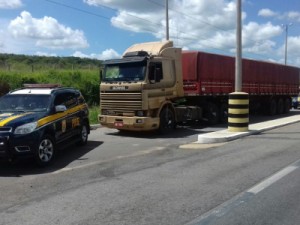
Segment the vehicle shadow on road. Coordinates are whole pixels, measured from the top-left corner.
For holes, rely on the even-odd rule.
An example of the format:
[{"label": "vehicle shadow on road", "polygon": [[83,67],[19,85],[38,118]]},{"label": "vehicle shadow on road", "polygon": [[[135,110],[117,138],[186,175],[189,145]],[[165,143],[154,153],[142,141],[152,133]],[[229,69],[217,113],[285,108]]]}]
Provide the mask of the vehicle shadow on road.
[{"label": "vehicle shadow on road", "polygon": [[158,131],[137,131],[139,132],[133,131],[122,131],[114,130],[110,132],[107,132],[106,134],[118,137],[142,138],[154,139],[167,138],[165,139],[174,138],[182,138],[192,136],[198,134],[210,132],[214,131],[215,129],[219,129],[224,125],[216,126],[212,127],[207,130],[207,127],[202,125],[196,125],[186,124],[184,125],[179,125],[175,128],[177,129],[172,130],[168,133],[164,134],[159,133]]},{"label": "vehicle shadow on road", "polygon": [[62,149],[58,149],[55,160],[52,164],[46,167],[38,167],[36,163],[35,163],[33,159],[21,159],[11,163],[7,162],[0,161],[0,177],[21,177],[27,175],[33,175],[49,173],[59,170],[70,164],[72,162],[76,160],[84,160],[83,156],[94,149],[104,143],[100,141],[88,141],[87,145],[83,146],[77,146],[71,145],[67,147]]},{"label": "vehicle shadow on road", "polygon": [[[179,124],[176,129],[172,130],[166,134],[161,134],[156,131],[125,131],[113,129],[105,134],[122,137],[139,138],[147,138],[151,139],[166,138],[166,139],[171,138],[182,138],[187,137],[198,134],[202,134],[216,131],[228,128],[228,123],[219,124],[215,125],[210,125],[204,121],[199,122],[192,122],[183,124]],[[276,119],[285,118],[292,116],[299,115],[300,111],[298,110],[290,110],[289,114],[285,114],[270,116],[259,114],[250,114],[249,119],[249,124],[252,124]]]}]

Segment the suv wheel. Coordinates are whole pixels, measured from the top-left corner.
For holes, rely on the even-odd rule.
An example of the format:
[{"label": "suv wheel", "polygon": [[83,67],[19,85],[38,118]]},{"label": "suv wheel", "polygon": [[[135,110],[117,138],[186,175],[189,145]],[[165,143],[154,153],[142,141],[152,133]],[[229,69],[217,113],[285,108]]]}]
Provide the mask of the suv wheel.
[{"label": "suv wheel", "polygon": [[44,135],[39,142],[35,157],[37,164],[41,166],[46,166],[52,163],[53,160],[55,155],[55,143],[50,135]]},{"label": "suv wheel", "polygon": [[80,139],[78,143],[79,145],[83,145],[87,144],[88,136],[88,127],[86,123],[84,123],[81,128],[80,137]]}]

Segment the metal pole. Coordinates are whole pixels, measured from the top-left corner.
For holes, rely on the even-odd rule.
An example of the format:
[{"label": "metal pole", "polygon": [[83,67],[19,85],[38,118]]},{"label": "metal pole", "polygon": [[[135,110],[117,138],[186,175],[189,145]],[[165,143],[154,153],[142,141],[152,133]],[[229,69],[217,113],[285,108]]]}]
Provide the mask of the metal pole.
[{"label": "metal pole", "polygon": [[287,44],[288,30],[288,25],[285,25],[285,30],[286,34],[285,41],[285,66],[287,63]]},{"label": "metal pole", "polygon": [[228,105],[228,131],[233,132],[244,132],[248,131],[249,119],[249,94],[242,91],[242,32],[241,7],[241,0],[237,0],[237,16],[236,39],[236,51],[235,74],[235,92],[229,94]]},{"label": "metal pole", "polygon": [[291,26],[293,24],[291,23],[289,24],[281,25],[285,27],[285,34],[286,32],[285,41],[285,66],[287,63],[287,52],[288,38],[288,26]]},{"label": "metal pole", "polygon": [[241,92],[242,88],[242,31],[241,12],[241,0],[237,0],[237,18],[236,39],[236,50],[235,75],[235,92]]},{"label": "metal pole", "polygon": [[169,23],[168,8],[168,0],[166,0],[166,40],[169,40]]}]

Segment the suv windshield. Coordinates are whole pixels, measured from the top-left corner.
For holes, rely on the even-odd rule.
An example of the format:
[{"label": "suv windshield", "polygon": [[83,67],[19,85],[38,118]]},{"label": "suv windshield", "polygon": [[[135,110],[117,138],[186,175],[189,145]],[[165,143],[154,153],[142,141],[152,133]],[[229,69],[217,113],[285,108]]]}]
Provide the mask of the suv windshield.
[{"label": "suv windshield", "polygon": [[102,79],[104,80],[102,81],[131,81],[135,82],[136,81],[140,81],[144,80],[145,76],[146,68],[146,61],[141,61],[143,62],[126,63],[114,64],[110,64],[106,65],[104,75]]},{"label": "suv windshield", "polygon": [[45,111],[49,108],[50,100],[50,95],[15,95],[11,94],[13,95],[6,95],[0,98],[0,110],[1,112],[5,112],[10,111],[8,112],[17,111]]}]

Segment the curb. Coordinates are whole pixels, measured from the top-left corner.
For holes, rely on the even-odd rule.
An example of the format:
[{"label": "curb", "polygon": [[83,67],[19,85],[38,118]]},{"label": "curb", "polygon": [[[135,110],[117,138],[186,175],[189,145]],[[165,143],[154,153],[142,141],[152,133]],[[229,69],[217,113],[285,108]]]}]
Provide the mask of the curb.
[{"label": "curb", "polygon": [[295,123],[300,122],[300,116],[296,115],[298,116],[293,116],[291,117],[278,119],[265,122],[258,123],[251,125],[249,125],[249,131],[245,132],[231,132],[227,130],[223,130],[205,134],[198,135],[198,141],[194,142],[195,143],[202,144],[206,144],[217,143],[226,142],[238,139],[239,138],[251,135],[256,134],[273,129],[288,125]]},{"label": "curb", "polygon": [[99,124],[92,124],[91,126],[90,124],[90,129],[93,130],[95,130],[101,127],[101,125]]}]

